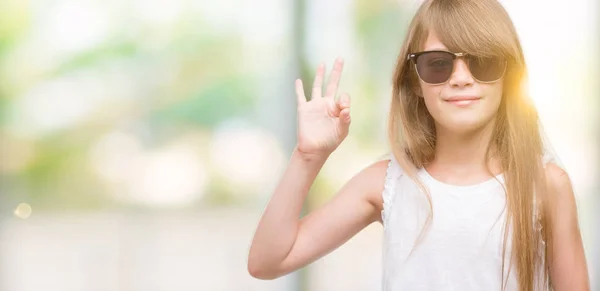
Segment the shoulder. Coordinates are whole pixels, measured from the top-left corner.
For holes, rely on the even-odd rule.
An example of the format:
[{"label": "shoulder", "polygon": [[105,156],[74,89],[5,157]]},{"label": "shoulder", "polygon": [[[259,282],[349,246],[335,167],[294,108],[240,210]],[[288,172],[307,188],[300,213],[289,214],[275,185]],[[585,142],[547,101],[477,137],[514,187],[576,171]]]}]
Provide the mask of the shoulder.
[{"label": "shoulder", "polygon": [[574,197],[571,180],[567,172],[563,169],[554,163],[550,162],[545,165],[546,186],[549,194],[553,196],[553,198],[561,200],[562,199],[574,199]]},{"label": "shoulder", "polygon": [[353,177],[350,183],[352,187],[356,187],[362,190],[360,192],[368,202],[381,211],[383,203],[382,192],[384,191],[385,181],[390,163],[390,159],[384,159],[373,163],[366,167]]},{"label": "shoulder", "polygon": [[572,220],[577,218],[576,199],[574,194],[574,190],[569,175],[565,170],[554,163],[549,163],[545,166],[546,186],[547,194],[551,202],[552,208],[551,215],[558,219],[562,219]]},{"label": "shoulder", "polygon": [[390,160],[388,159],[385,159],[375,162],[364,169],[364,171],[368,173],[369,175],[373,175],[377,176],[382,174],[385,175],[386,171],[387,171]]},{"label": "shoulder", "polygon": [[360,181],[365,184],[370,191],[368,192],[377,192],[380,194],[383,189],[384,185],[385,178],[387,174],[388,168],[390,164],[390,159],[384,159],[373,163],[362,170],[358,175]]}]

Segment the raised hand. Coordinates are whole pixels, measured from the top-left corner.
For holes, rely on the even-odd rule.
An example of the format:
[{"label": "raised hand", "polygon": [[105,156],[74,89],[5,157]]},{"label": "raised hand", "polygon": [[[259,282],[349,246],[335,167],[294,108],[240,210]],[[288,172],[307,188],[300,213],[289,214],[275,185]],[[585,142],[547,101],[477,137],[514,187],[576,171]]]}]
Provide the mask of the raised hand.
[{"label": "raised hand", "polygon": [[346,94],[342,94],[339,100],[335,98],[343,67],[343,59],[336,59],[324,96],[322,93],[322,88],[325,71],[324,63],[318,66],[314,82],[310,100],[308,102],[304,93],[302,81],[300,79],[296,80],[296,92],[298,104],[298,139],[297,150],[303,155],[310,157],[318,157],[325,158],[334,151],[345,138],[348,133],[350,122],[350,97]]}]

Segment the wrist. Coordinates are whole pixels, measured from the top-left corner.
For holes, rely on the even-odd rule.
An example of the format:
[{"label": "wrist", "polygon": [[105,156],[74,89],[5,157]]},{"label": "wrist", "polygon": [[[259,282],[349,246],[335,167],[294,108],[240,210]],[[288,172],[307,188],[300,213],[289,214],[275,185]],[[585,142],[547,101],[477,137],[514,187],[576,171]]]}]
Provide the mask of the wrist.
[{"label": "wrist", "polygon": [[312,164],[317,165],[323,165],[328,158],[330,154],[328,153],[309,153],[303,152],[296,147],[293,151],[292,156],[292,158],[300,161],[304,163]]}]

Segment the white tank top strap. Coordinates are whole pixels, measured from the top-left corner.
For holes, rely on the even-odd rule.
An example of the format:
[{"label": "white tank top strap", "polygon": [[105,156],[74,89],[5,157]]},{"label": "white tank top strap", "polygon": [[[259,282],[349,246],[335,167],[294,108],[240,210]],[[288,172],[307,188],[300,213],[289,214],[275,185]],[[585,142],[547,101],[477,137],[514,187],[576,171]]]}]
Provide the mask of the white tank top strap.
[{"label": "white tank top strap", "polygon": [[382,220],[384,228],[387,224],[387,220],[386,217],[390,217],[387,214],[391,213],[393,203],[397,190],[398,181],[403,174],[402,168],[392,153],[389,156],[390,161],[389,161],[386,173],[384,188],[382,193],[383,199],[383,209],[381,213]]}]

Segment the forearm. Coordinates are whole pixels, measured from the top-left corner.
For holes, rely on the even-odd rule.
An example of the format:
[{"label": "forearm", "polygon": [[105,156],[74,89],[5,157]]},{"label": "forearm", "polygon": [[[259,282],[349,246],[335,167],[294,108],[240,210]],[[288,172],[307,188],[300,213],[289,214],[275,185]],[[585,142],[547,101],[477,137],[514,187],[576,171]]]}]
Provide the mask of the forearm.
[{"label": "forearm", "polygon": [[255,271],[275,268],[284,260],[292,248],[297,236],[301,211],[306,197],[317,175],[325,162],[326,158],[316,157],[310,159],[295,150],[291,157],[288,166],[280,180],[262,216],[257,228],[250,251],[248,264],[250,269]]}]

